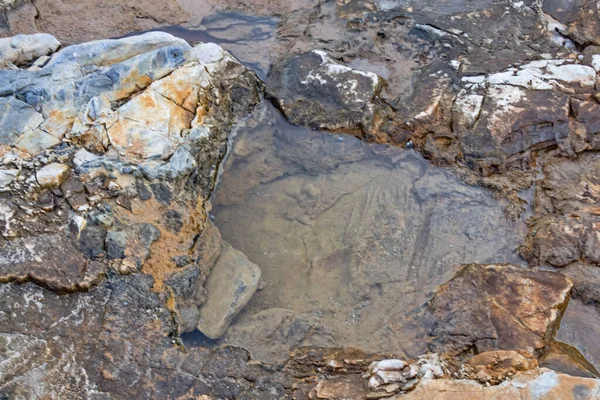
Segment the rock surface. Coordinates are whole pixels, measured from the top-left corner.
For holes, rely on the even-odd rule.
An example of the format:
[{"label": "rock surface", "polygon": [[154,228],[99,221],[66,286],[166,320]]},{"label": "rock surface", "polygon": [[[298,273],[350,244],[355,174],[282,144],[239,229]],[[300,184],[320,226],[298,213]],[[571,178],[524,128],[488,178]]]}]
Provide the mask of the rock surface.
[{"label": "rock surface", "polygon": [[[407,382],[391,380],[370,393],[367,377],[405,377],[396,360],[413,366],[427,349],[438,349],[445,369],[443,379],[422,379],[405,397],[460,397],[597,398],[598,380],[565,375],[535,367],[535,362],[577,375],[597,376],[593,326],[600,302],[597,169],[600,53],[597,4],[592,1],[355,1],[128,1],[0,0],[0,36],[47,31],[66,44],[101,39],[57,50],[58,42],[48,35],[1,40],[8,69],[0,70],[0,285],[3,298],[0,323],[0,398],[355,398],[395,396]],[[241,161],[219,177],[225,190],[213,197],[215,221],[231,213],[222,235],[264,271],[257,291],[218,344],[206,339],[204,347],[234,343],[247,346],[254,357],[274,363],[266,366],[242,349],[228,346],[212,350],[180,347],[178,335],[196,328],[208,292],[204,284],[221,252],[221,233],[209,220],[209,200],[232,127],[258,104],[261,83],[218,45],[200,42],[218,42],[267,80],[267,92],[291,122],[336,131],[334,136],[291,127],[269,118],[250,119],[238,126],[231,159]],[[187,21],[195,28],[163,27],[192,43],[158,32],[116,40],[105,38]],[[350,349],[325,350],[321,347],[363,343],[389,349],[392,354],[370,354]],[[35,175],[52,163],[70,169],[42,187]],[[426,157],[385,147],[361,145],[343,133],[352,133],[368,141],[412,148]],[[523,270],[496,263],[520,263],[513,252],[522,241],[520,252],[528,264],[561,271]],[[233,229],[252,233],[235,242]],[[562,317],[570,286],[574,298]],[[272,138],[268,145],[255,134],[262,131]],[[440,171],[429,164],[449,166],[452,171]]]},{"label": "rock surface", "polygon": [[34,61],[40,57],[45,56],[57,50],[61,43],[56,38],[48,34],[40,33],[29,35],[19,35],[7,38],[0,39],[0,66],[5,67],[11,65],[19,66],[23,64],[29,63]]},{"label": "rock surface", "polygon": [[473,347],[479,352],[497,349],[510,350],[517,350],[521,349],[533,354],[542,350],[548,340],[552,335],[568,301],[572,283],[558,273],[535,271],[509,266],[481,266],[474,265],[463,267],[452,280],[440,287],[432,299],[428,302],[425,316],[418,316],[419,321],[433,317],[431,332],[431,350],[442,349],[449,351],[467,351]]},{"label": "rock surface", "polygon": [[598,379],[581,378],[564,375],[545,369],[541,369],[531,373],[523,374],[513,380],[505,382],[497,386],[487,387],[472,381],[462,380],[425,380],[413,391],[409,394],[393,397],[394,400],[413,399],[441,399],[448,400],[461,399],[465,400],[476,399],[496,399],[501,398],[531,400],[554,399],[597,399],[600,388]]},{"label": "rock surface", "polygon": [[289,121],[294,124],[305,125],[316,129],[360,131],[371,124],[370,120],[373,116],[370,104],[380,91],[382,83],[376,74],[353,69],[333,59],[324,51],[315,51],[291,57],[275,67],[269,76],[268,86],[270,95]]}]

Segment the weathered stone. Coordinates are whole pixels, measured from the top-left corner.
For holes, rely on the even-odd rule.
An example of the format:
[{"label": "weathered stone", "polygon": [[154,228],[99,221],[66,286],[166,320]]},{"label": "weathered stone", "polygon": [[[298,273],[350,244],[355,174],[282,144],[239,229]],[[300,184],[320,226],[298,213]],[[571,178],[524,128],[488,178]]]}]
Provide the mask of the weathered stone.
[{"label": "weathered stone", "polygon": [[280,363],[285,361],[291,352],[304,346],[316,344],[325,347],[331,347],[331,343],[323,326],[316,317],[309,314],[298,313],[288,309],[270,308],[251,315],[243,315],[239,317],[242,321],[231,326],[223,339],[228,343],[248,349],[254,358],[271,363]]},{"label": "weathered stone", "polygon": [[487,382],[491,384],[497,384],[521,372],[532,370],[538,368],[538,363],[534,356],[522,351],[520,352],[512,350],[502,350],[481,353],[468,360],[465,364],[466,375],[471,379],[476,380],[483,384]]},{"label": "weathered stone", "polygon": [[431,324],[430,337],[430,347],[435,350],[453,351],[462,352],[474,346],[478,352],[493,350],[512,350],[521,349],[533,354],[544,347],[546,341],[552,333],[568,299],[572,284],[559,273],[536,271],[509,266],[490,266],[472,265],[463,267],[455,278],[440,287],[434,297],[429,301],[425,315],[421,317],[425,324]]},{"label": "weathered stone", "polygon": [[14,145],[17,141],[20,135],[30,130],[37,128],[43,121],[43,116],[31,106],[13,97],[0,97],[0,144],[7,145]]},{"label": "weathered stone", "polygon": [[536,216],[531,222],[530,234],[520,252],[533,265],[549,264],[560,268],[579,260],[592,264],[598,264],[599,257],[597,244],[600,227],[597,210],[600,205],[600,190],[598,176],[600,169],[600,158],[594,153],[580,155],[577,159],[567,159],[549,163],[544,168],[545,178],[537,182],[535,209]]},{"label": "weathered stone", "polygon": [[277,105],[283,112],[291,123],[331,130],[346,130],[357,131],[370,125],[372,117],[371,103],[379,93],[381,86],[380,78],[376,74],[353,69],[335,60],[323,51],[314,51],[289,58],[274,69],[269,77],[268,90]]},{"label": "weathered stone", "polygon": [[52,163],[45,166],[39,170],[36,174],[36,179],[39,185],[43,188],[57,188],[64,182],[68,179],[69,174],[70,170],[68,166],[58,163]]},{"label": "weathered stone", "polygon": [[5,241],[0,245],[0,282],[24,282],[31,281],[54,290],[63,292],[89,289],[93,285],[103,276],[105,269],[103,264],[88,260],[74,248],[63,232],[55,234],[46,234],[28,238]]},{"label": "weathered stone", "polygon": [[125,258],[125,253],[127,242],[127,236],[125,232],[109,231],[106,235],[105,242],[105,246],[106,250],[107,258],[112,259],[121,259]]},{"label": "weathered stone", "polygon": [[39,128],[28,131],[20,136],[16,144],[17,148],[30,154],[35,155],[60,143],[60,139],[45,132]]},{"label": "weathered stone", "polygon": [[487,387],[473,381],[463,380],[424,380],[411,393],[395,396],[394,400],[426,399],[439,400],[514,399],[532,400],[553,399],[563,399],[567,400],[584,399],[592,400],[597,398],[597,393],[600,387],[600,381],[596,379],[574,377],[557,373],[547,369],[542,369],[521,375],[511,381],[507,381],[497,386]]},{"label": "weathered stone", "polygon": [[256,290],[261,274],[259,267],[249,261],[245,255],[224,242],[221,253],[206,282],[207,300],[200,310],[200,320],[197,328],[208,337],[214,339],[220,338],[226,331],[233,319],[248,302]]},{"label": "weathered stone", "polygon": [[0,39],[0,68],[10,63],[18,66],[24,64],[31,62],[39,57],[44,56],[57,50],[60,45],[59,41],[51,35],[40,33],[41,34],[23,35],[18,35],[11,37]]}]

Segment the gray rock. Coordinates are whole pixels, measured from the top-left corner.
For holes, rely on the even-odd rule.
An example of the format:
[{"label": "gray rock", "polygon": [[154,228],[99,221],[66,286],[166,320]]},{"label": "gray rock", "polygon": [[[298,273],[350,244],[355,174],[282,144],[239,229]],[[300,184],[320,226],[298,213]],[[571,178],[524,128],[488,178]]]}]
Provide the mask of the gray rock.
[{"label": "gray rock", "polygon": [[19,173],[19,169],[1,169],[0,172],[0,187],[3,187],[7,186],[15,180]]},{"label": "gray rock", "polygon": [[30,105],[11,96],[11,97],[0,98],[0,144],[7,145],[14,145],[17,141],[18,137],[26,131],[36,129],[43,121],[43,116]]},{"label": "gray rock", "polygon": [[223,242],[221,253],[206,282],[207,299],[200,311],[200,320],[197,328],[210,339],[218,339],[224,334],[234,318],[248,302],[257,289],[261,273],[259,267],[254,264],[242,253]]},{"label": "gray rock", "polygon": [[18,35],[11,37],[0,39],[0,67],[10,64],[18,65],[17,66],[31,62],[39,57],[44,56],[55,51],[60,46],[60,42],[53,36],[45,33],[39,33],[28,35]]},{"label": "gray rock", "polygon": [[105,242],[106,254],[108,259],[121,259],[125,258],[125,251],[127,243],[127,234],[122,231],[109,231],[106,235]]},{"label": "gray rock", "polygon": [[67,47],[53,55],[46,68],[52,68],[61,64],[75,63],[81,67],[86,67],[95,65],[100,66],[105,66],[114,64],[131,58],[143,53],[150,52],[157,49],[169,46],[189,46],[185,40],[177,38],[169,34],[162,32],[151,32],[143,34],[119,39],[112,39],[92,41]]},{"label": "gray rock", "polygon": [[365,125],[369,125],[372,117],[372,111],[369,105],[380,92],[382,82],[376,74],[353,69],[335,60],[324,52],[317,50],[291,57],[274,68],[268,80],[267,86],[269,94],[291,123],[332,130],[358,130]]}]

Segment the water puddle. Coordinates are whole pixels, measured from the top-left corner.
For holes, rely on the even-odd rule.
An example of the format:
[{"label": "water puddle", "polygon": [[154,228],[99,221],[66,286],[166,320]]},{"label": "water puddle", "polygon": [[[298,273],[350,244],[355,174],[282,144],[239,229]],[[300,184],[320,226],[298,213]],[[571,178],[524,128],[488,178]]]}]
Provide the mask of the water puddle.
[{"label": "water puddle", "polygon": [[561,325],[555,339],[571,346],[578,350],[585,359],[591,363],[596,370],[600,370],[600,346],[598,345],[600,341],[600,313],[594,304],[586,304],[582,301],[578,299],[572,299],[569,304],[561,321]]},{"label": "water puddle", "polygon": [[279,361],[294,347],[304,345],[357,347],[368,351],[417,353],[425,350],[421,338],[425,331],[403,323],[409,314],[424,304],[434,289],[451,278],[458,263],[522,263],[515,251],[526,233],[523,221],[511,223],[504,216],[502,207],[486,190],[461,183],[450,171],[432,166],[417,153],[410,150],[367,144],[349,135],[326,133],[289,125],[271,105],[264,104],[253,116],[240,123],[213,198],[211,216],[225,240],[244,253],[262,269],[262,285],[229,329],[221,343],[240,345],[250,350],[254,357],[270,362]]},{"label": "water puddle", "polygon": [[[197,27],[165,26],[150,30],[145,32],[156,31],[165,32],[185,40],[192,45],[202,42],[209,42],[216,43],[230,52],[247,67],[253,69],[264,80],[270,68],[270,63],[265,55],[269,53],[269,49],[275,45],[274,33],[279,19],[272,17],[254,16],[230,12],[222,12],[205,17]],[[136,35],[144,32],[133,32],[125,36]]]}]

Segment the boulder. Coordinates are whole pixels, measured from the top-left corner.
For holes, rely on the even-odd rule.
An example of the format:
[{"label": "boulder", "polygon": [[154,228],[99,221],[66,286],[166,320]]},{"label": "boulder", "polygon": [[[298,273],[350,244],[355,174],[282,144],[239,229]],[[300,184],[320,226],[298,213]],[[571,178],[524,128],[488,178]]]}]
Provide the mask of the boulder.
[{"label": "boulder", "polygon": [[428,302],[425,316],[420,317],[425,325],[431,324],[429,335],[430,349],[448,352],[461,352],[474,347],[479,352],[494,350],[524,350],[532,354],[542,349],[553,333],[568,301],[572,283],[559,273],[532,270],[504,265],[469,265],[463,267],[451,281],[439,287],[432,299]]},{"label": "boulder", "polygon": [[373,117],[371,103],[379,94],[383,81],[374,73],[353,69],[331,57],[324,51],[317,50],[290,57],[275,67],[269,76],[267,83],[268,92],[277,106],[291,123],[329,130],[347,130],[357,132],[370,125]]},{"label": "boulder", "polygon": [[27,35],[17,35],[12,37],[0,38],[0,67],[4,67],[10,64],[18,66],[32,62],[38,58],[54,52],[58,49],[60,43],[53,35],[42,33]]}]

